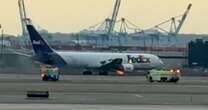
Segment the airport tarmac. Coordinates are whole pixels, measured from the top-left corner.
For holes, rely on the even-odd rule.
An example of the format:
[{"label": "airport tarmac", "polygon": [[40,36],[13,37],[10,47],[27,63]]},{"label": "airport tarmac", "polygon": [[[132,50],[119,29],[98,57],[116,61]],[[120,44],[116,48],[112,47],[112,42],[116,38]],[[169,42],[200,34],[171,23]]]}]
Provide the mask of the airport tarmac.
[{"label": "airport tarmac", "polygon": [[80,105],[78,104],[74,105],[68,104],[70,105],[59,104],[55,104],[51,105],[47,104],[29,104],[25,105],[21,104],[0,104],[0,108],[3,110],[207,110],[207,106],[173,106],[174,105],[170,106],[152,105],[107,105],[109,106],[103,105]]},{"label": "airport tarmac", "polygon": [[[143,77],[127,76],[123,77],[109,76],[73,76],[67,75],[61,76],[60,81],[56,82],[46,82],[40,81],[40,75],[29,75],[7,74],[0,74],[0,103],[5,104],[90,104],[113,105],[175,105],[208,105],[208,77],[185,77],[178,83],[150,83]],[[28,91],[49,91],[50,97],[48,98],[27,98],[26,93]]]}]

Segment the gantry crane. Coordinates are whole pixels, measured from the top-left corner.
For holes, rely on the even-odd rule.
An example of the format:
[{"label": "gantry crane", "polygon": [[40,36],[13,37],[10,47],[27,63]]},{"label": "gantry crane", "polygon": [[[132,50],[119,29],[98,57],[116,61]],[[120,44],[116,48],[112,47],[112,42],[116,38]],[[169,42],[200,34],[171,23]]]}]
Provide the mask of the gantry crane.
[{"label": "gantry crane", "polygon": [[110,25],[108,31],[108,32],[109,37],[112,33],[114,29],[117,18],[119,11],[121,3],[121,0],[116,0],[116,1],[113,12],[112,17],[110,21]]},{"label": "gantry crane", "polygon": [[[170,35],[177,35],[180,31],[187,17],[188,13],[189,13],[192,6],[192,4],[189,4],[187,9],[184,14],[179,16],[173,17],[170,19],[159,24],[154,27],[154,28],[159,29],[159,30],[169,34]],[[170,26],[170,30],[168,30],[161,28],[161,26],[167,23],[171,22],[169,23],[171,23]],[[179,18],[182,17],[179,21],[178,18]]]},{"label": "gantry crane", "polygon": [[185,21],[187,17],[188,13],[189,13],[192,6],[192,4],[189,4],[189,5],[187,9],[183,15],[181,21],[178,22],[180,22],[177,28],[176,29],[175,34],[178,34],[181,29],[181,28]]},{"label": "gantry crane", "polygon": [[22,29],[22,36],[26,36],[27,34],[26,26],[25,21],[27,18],[25,7],[24,0],[18,0],[18,4],[19,8],[20,17]]}]

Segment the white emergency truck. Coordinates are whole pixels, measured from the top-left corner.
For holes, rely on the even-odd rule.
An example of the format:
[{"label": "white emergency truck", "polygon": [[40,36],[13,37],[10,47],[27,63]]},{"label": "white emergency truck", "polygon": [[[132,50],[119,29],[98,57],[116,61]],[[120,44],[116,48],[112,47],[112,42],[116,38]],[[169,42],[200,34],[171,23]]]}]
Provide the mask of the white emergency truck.
[{"label": "white emergency truck", "polygon": [[148,80],[148,81],[153,82],[157,81],[158,82],[178,82],[180,80],[181,76],[181,70],[179,69],[173,69],[169,70],[165,69],[152,69],[154,70],[150,70],[147,76],[146,76]]}]

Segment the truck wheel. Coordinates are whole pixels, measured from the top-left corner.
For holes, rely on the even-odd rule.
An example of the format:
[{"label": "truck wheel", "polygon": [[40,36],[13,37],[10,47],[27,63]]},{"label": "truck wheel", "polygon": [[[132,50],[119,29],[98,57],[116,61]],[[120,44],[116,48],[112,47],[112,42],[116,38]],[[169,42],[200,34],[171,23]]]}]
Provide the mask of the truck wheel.
[{"label": "truck wheel", "polygon": [[47,81],[48,79],[46,76],[42,78],[42,81]]},{"label": "truck wheel", "polygon": [[177,79],[176,77],[174,81],[176,84],[179,80],[178,76]]},{"label": "truck wheel", "polygon": [[152,82],[150,83],[154,82],[151,76],[149,78],[149,82]]},{"label": "truck wheel", "polygon": [[167,81],[167,77],[161,77],[160,81],[162,82],[166,82]]},{"label": "truck wheel", "polygon": [[58,81],[60,79],[53,79],[53,81]]},{"label": "truck wheel", "polygon": [[175,77],[171,78],[172,79],[168,82],[172,82],[176,83],[180,80],[179,79],[178,77]]},{"label": "truck wheel", "polygon": [[56,77],[54,77],[50,79],[53,81],[58,81],[60,79]]}]

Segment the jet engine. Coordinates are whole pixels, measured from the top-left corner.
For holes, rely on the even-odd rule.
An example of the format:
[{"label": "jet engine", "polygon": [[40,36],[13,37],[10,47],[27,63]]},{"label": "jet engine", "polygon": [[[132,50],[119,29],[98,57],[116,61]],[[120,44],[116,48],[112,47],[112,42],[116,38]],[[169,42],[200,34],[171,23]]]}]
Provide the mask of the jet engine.
[{"label": "jet engine", "polygon": [[130,64],[124,64],[122,65],[125,72],[130,72],[134,71],[134,65]]},{"label": "jet engine", "polygon": [[125,74],[125,72],[130,72],[134,71],[134,65],[130,64],[122,64],[121,68],[120,68],[116,70],[116,74],[119,76],[124,76]]}]

